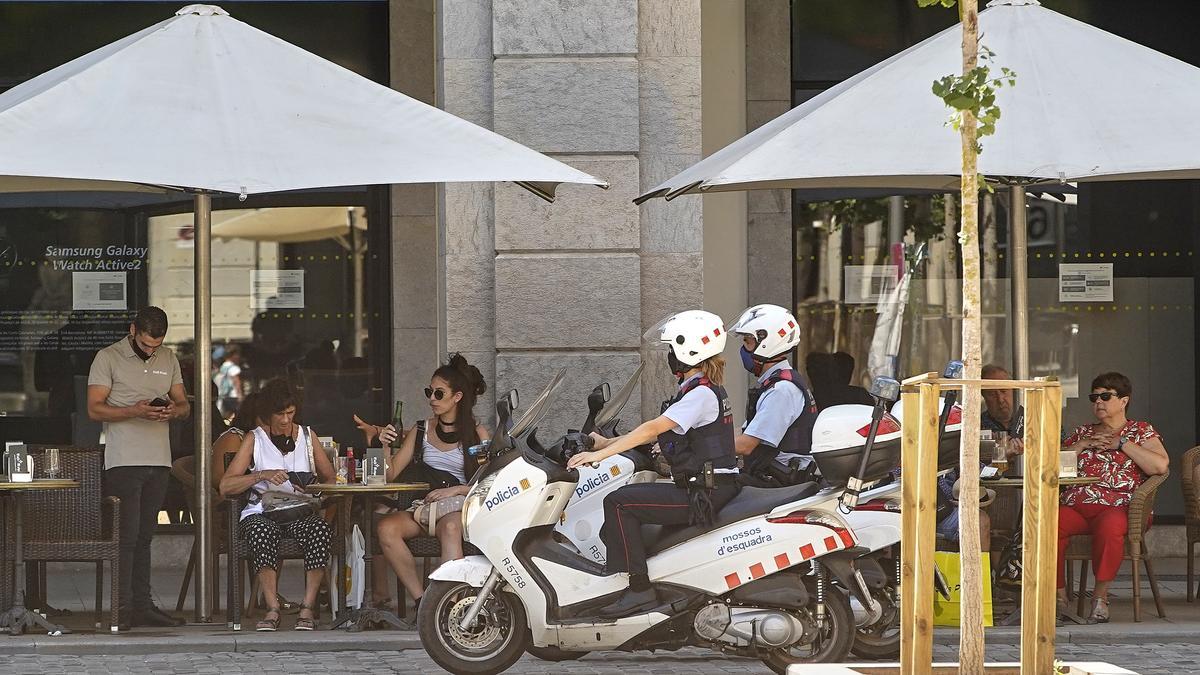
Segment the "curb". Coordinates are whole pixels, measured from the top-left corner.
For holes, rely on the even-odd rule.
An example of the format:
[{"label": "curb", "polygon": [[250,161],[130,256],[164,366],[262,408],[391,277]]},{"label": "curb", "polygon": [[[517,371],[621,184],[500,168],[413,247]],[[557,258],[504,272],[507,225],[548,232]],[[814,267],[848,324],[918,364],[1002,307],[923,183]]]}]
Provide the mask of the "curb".
[{"label": "curb", "polygon": [[323,630],[310,633],[296,634],[292,631],[267,633],[225,631],[213,634],[192,634],[177,632],[146,634],[129,633],[116,635],[74,634],[59,636],[42,635],[0,638],[0,655],[36,654],[41,655],[138,655],[184,653],[247,652],[265,651],[282,652],[393,651],[423,649],[415,631],[382,631],[353,633]]}]

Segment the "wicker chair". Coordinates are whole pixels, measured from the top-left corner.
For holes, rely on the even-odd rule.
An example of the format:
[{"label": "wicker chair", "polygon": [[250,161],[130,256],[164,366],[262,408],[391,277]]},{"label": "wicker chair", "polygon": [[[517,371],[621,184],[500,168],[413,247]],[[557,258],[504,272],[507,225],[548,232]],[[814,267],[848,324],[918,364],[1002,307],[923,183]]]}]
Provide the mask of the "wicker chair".
[{"label": "wicker chair", "polygon": [[[1132,560],[1134,615],[1135,622],[1141,622],[1141,586],[1138,562],[1144,564],[1146,573],[1160,618],[1166,618],[1157,581],[1145,542],[1145,534],[1149,527],[1149,520],[1157,491],[1170,474],[1164,474],[1150,477],[1135,490],[1128,511],[1128,525],[1124,558]],[[1082,616],[1085,611],[1085,592],[1088,568],[1091,557],[1092,536],[1080,535],[1072,538],[1065,555],[1068,574],[1066,587],[1071,588],[1071,564],[1075,561],[1081,562],[1077,599],[1077,613]]]},{"label": "wicker chair", "polygon": [[1181,480],[1185,506],[1185,515],[1187,546],[1187,587],[1186,596],[1187,602],[1192,602],[1197,594],[1197,587],[1194,583],[1194,557],[1195,545],[1200,542],[1200,484],[1197,480],[1197,471],[1200,467],[1200,446],[1196,446],[1184,453],[1181,462],[1182,466]]},{"label": "wicker chair", "polygon": [[[239,535],[240,514],[245,506],[245,499],[239,495],[226,499],[227,518],[226,525],[226,550],[229,554],[227,562],[227,581],[229,592],[227,603],[227,624],[234,630],[241,630],[241,621],[243,617],[241,571],[245,565],[248,569],[252,556],[249,546]],[[282,537],[279,543],[278,552],[280,561],[304,558],[304,551],[299,541],[289,537]],[[244,611],[247,617],[251,617],[255,606],[255,599],[258,594],[258,583],[251,570],[251,600]],[[339,533],[335,533],[331,553],[334,560],[339,560],[342,556]],[[326,583],[330,589],[334,588],[331,572],[332,566],[337,563],[332,560],[326,568]],[[227,468],[235,455],[230,453],[224,460]]]},{"label": "wicker chair", "polygon": [[[24,523],[25,533],[23,551],[25,559],[30,562],[94,562],[96,566],[96,589],[95,622],[98,629],[102,626],[103,586],[103,563],[108,561],[111,578],[110,631],[118,631],[120,550],[119,543],[119,498],[103,496],[104,451],[97,448],[60,448],[62,476],[80,481],[79,489],[39,492],[32,492],[25,496]],[[41,454],[44,446],[31,446],[30,451],[36,458],[36,466],[44,466]]]}]

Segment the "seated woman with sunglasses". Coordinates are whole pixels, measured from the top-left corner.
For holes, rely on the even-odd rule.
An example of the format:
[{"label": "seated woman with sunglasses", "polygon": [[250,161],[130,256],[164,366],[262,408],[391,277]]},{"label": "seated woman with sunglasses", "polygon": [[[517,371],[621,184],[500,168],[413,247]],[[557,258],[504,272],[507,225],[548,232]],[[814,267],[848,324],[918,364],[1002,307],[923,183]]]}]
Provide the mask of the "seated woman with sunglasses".
[{"label": "seated woman with sunglasses", "polygon": [[[381,518],[377,526],[377,536],[382,551],[390,566],[415,602],[419,602],[423,589],[414,558],[405,541],[424,533],[435,534],[440,541],[442,561],[463,558],[462,525],[457,512],[468,490],[467,483],[478,466],[474,459],[467,457],[466,449],[489,437],[488,432],[476,421],[472,410],[478,396],[487,390],[480,371],[459,354],[453,354],[447,363],[435,371],[425,392],[434,417],[418,422],[405,432],[404,440],[388,461],[388,481],[398,478],[429,483],[435,487],[423,498],[426,505],[437,503],[445,506],[437,509],[434,531],[428,532],[428,522],[418,522],[413,509],[392,513]],[[396,431],[392,426],[378,427],[360,424],[370,443],[376,435],[386,446],[396,439]]]},{"label": "seated woman with sunglasses", "polygon": [[1063,491],[1059,513],[1058,568],[1057,580],[1059,612],[1065,611],[1066,599],[1064,556],[1071,536],[1092,534],[1092,565],[1096,580],[1091,618],[1095,622],[1107,622],[1109,618],[1108,589],[1120,566],[1124,553],[1128,519],[1128,506],[1137,487],[1151,475],[1165,474],[1169,467],[1169,458],[1159,433],[1147,422],[1128,420],[1125,413],[1133,391],[1130,380],[1120,373],[1110,372],[1099,375],[1093,380],[1089,397],[1097,423],[1077,427],[1063,443],[1064,449],[1078,452],[1078,475],[1100,478],[1098,483],[1069,487]]},{"label": "seated woman with sunglasses", "polygon": [[318,476],[320,482],[333,482],[335,474],[327,456],[320,448],[318,437],[312,429],[295,424],[298,398],[286,380],[278,379],[268,382],[260,393],[256,405],[259,424],[245,434],[237,451],[219,483],[221,495],[227,497],[249,491],[250,497],[242,511],[239,528],[252,553],[251,564],[259,580],[268,608],[256,627],[257,631],[276,631],[282,614],[277,588],[280,538],[285,534],[298,540],[305,551],[305,596],[295,626],[296,630],[314,630],[317,626],[317,597],[329,558],[333,530],[309,504],[292,509],[271,510],[269,492],[295,494],[303,491],[292,482],[305,474]]}]

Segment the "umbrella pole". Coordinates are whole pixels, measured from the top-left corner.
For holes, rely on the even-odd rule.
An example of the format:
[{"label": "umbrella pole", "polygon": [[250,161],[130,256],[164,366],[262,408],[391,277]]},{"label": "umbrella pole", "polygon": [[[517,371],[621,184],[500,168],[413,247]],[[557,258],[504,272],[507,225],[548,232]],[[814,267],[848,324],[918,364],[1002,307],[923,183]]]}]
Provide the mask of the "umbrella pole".
[{"label": "umbrella pole", "polygon": [[213,396],[210,381],[210,372],[212,348],[211,331],[211,195],[201,192],[194,195],[194,318],[195,322],[194,391],[194,406],[193,410],[195,462],[194,482],[196,513],[192,514],[196,541],[195,582],[195,620],[199,623],[209,623],[211,614],[210,594],[212,541],[210,487],[211,437]]},{"label": "umbrella pole", "polygon": [[353,279],[353,353],[355,357],[363,357],[364,327],[364,286],[364,259],[365,247],[362,243],[362,236],[355,226],[356,213],[351,207],[348,212],[350,251],[352,257]]},{"label": "umbrella pole", "polygon": [[1011,262],[1012,306],[1012,338],[1014,363],[1016,379],[1029,380],[1028,308],[1028,282],[1027,257],[1028,240],[1026,202],[1026,191],[1023,185],[1011,185],[1009,212],[1010,219],[1009,235]]}]

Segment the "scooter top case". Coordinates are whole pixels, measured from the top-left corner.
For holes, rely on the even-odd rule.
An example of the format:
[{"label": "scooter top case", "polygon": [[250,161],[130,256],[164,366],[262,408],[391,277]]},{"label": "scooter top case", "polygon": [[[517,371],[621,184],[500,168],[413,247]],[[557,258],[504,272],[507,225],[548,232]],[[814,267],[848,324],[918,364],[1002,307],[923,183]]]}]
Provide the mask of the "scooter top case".
[{"label": "scooter top case", "polygon": [[[951,409],[947,418],[946,425],[939,439],[938,464],[938,471],[948,470],[958,465],[960,448],[960,438],[962,426],[962,407],[956,403]],[[891,409],[892,416],[899,420],[903,420],[903,400],[898,400]],[[941,397],[939,401],[939,411],[944,410],[945,404],[945,397]]]},{"label": "scooter top case", "polygon": [[[828,482],[834,484],[843,484],[857,474],[871,425],[873,406],[849,404],[828,407],[820,413],[814,425],[812,438],[811,455],[816,462],[822,477]],[[894,468],[900,465],[901,438],[900,423],[892,416],[884,412],[878,428],[866,474],[860,477],[863,481],[870,482],[882,479]]]}]

